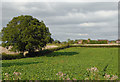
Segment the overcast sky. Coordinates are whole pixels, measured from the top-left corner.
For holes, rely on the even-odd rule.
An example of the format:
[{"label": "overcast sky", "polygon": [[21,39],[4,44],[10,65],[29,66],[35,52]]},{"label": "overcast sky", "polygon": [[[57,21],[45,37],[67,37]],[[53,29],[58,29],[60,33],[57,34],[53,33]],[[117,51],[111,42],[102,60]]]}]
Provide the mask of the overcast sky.
[{"label": "overcast sky", "polygon": [[7,23],[14,17],[21,15],[30,15],[40,20],[41,21],[42,19],[45,23],[48,28],[49,26],[49,29],[51,33],[53,38],[62,41],[64,41],[68,39],[89,39],[87,38],[96,39],[107,39],[111,40],[119,38],[118,37],[118,3],[116,2],[90,2],[86,3],[82,2],[3,2],[2,5],[2,26],[0,23],[0,27],[6,26]]}]

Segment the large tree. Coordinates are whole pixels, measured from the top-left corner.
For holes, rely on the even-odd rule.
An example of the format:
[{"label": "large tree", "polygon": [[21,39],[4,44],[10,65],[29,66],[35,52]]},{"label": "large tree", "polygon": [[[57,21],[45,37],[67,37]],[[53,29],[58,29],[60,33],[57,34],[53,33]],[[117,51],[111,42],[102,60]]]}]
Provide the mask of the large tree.
[{"label": "large tree", "polygon": [[20,51],[22,52],[27,51],[32,52],[36,49],[41,49],[43,47],[52,40],[54,40],[51,37],[51,33],[49,31],[48,26],[47,28],[43,21],[40,22],[38,19],[31,17],[33,16],[25,15],[20,15],[22,16],[14,17],[7,25],[7,26],[2,29],[2,42],[3,40],[2,45],[3,47],[7,47],[12,46],[11,50],[16,51]]}]

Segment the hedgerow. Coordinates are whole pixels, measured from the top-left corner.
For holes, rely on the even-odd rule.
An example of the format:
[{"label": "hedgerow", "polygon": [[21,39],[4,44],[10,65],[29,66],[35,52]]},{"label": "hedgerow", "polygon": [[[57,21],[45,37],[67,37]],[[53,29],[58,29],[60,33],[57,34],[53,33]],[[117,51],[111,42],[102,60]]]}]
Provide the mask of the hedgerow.
[{"label": "hedgerow", "polygon": [[62,45],[58,47],[48,49],[42,50],[37,52],[27,53],[25,57],[22,55],[24,54],[8,54],[2,53],[2,60],[5,60],[18,59],[28,57],[33,57],[40,56],[44,56],[48,54],[49,53],[59,50],[71,47],[89,47],[93,48],[91,47],[97,48],[101,47],[101,48],[105,47],[103,48],[108,47],[106,48],[114,47],[118,47],[119,49],[120,46],[118,45],[85,45],[81,44],[77,45],[73,45],[65,44],[66,45]]},{"label": "hedgerow", "polygon": [[27,53],[25,57],[24,57],[22,53],[18,54],[10,54],[2,53],[2,60],[6,60],[17,59],[28,57],[42,56],[43,56],[49,53],[62,49],[68,48],[70,46],[68,45],[61,45],[61,46],[54,48],[42,50],[37,52]]}]

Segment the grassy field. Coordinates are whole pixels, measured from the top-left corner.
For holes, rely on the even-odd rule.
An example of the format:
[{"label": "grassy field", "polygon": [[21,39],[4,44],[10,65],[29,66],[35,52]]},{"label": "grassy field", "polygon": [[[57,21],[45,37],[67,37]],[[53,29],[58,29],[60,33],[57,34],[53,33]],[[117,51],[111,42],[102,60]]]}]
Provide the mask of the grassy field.
[{"label": "grassy field", "polygon": [[[62,50],[56,51],[45,56],[31,58],[27,58],[11,60],[3,60],[2,63],[2,79],[7,79],[11,80],[15,79],[28,80],[51,80],[68,79],[75,80],[75,79],[79,80],[92,79],[105,79],[104,76],[106,74],[110,75],[111,78],[113,74],[114,75],[118,75],[118,48],[87,48],[73,47],[71,48],[64,49]],[[86,70],[89,69],[92,67],[98,68],[97,69],[96,76],[92,75],[92,73]],[[20,73],[21,73],[20,76],[19,73]],[[18,75],[16,74],[17,73],[18,73]]]}]

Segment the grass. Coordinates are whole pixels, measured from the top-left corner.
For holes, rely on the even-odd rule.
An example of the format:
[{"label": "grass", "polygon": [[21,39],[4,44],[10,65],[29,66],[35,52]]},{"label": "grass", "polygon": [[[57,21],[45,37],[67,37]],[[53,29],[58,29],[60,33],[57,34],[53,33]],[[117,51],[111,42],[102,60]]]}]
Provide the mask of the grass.
[{"label": "grass", "polygon": [[[106,74],[114,75],[118,75],[118,48],[89,48],[71,47],[73,48],[69,48],[53,52],[53,53],[48,54],[45,56],[31,58],[27,58],[11,60],[3,60],[2,63],[2,79],[7,79],[11,80],[15,79],[14,72],[19,72],[22,74],[19,76],[21,80],[57,80],[61,79],[59,75],[55,75],[59,72],[63,72],[62,73],[66,74],[65,78],[69,78],[72,79],[74,78],[78,80],[84,80],[87,76],[88,75],[86,69],[93,67],[97,67],[101,76],[100,79],[104,79],[103,74],[108,73]],[[10,75],[8,76],[4,75],[7,73]]]}]

